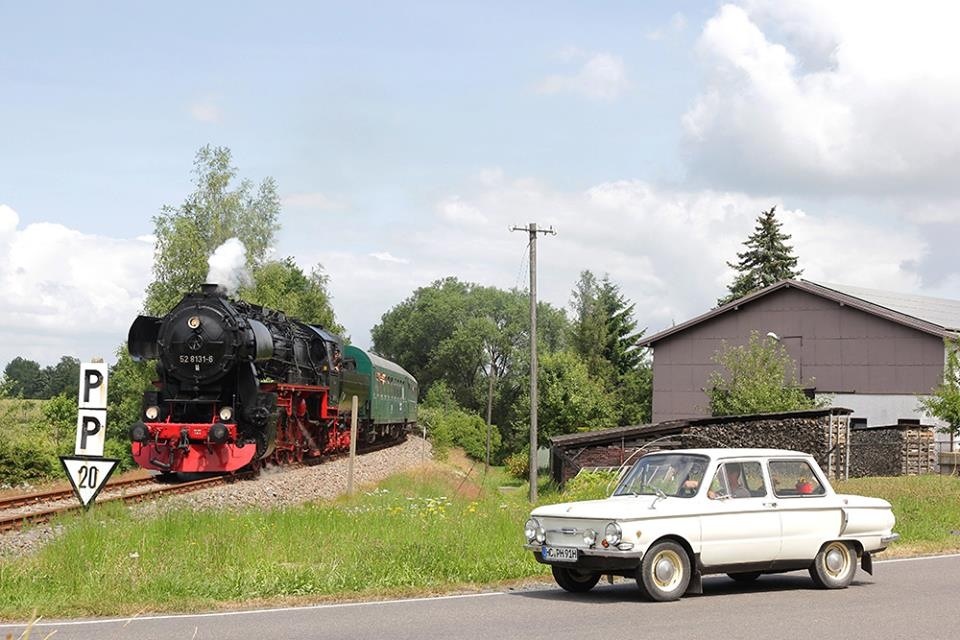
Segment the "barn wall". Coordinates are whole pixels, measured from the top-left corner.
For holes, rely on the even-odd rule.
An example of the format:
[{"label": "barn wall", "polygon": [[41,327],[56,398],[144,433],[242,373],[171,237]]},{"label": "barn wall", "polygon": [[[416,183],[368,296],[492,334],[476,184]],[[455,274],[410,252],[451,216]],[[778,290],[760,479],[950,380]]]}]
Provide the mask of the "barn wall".
[{"label": "barn wall", "polygon": [[817,393],[893,395],[905,396],[929,392],[941,379],[944,363],[944,347],[941,339],[792,287],[779,290],[666,338],[653,345],[653,422],[709,416],[707,395],[703,390],[707,388],[709,375],[716,367],[712,360],[725,341],[730,344],[745,344],[752,331],[777,334],[797,365],[797,374],[804,386],[816,388]]}]

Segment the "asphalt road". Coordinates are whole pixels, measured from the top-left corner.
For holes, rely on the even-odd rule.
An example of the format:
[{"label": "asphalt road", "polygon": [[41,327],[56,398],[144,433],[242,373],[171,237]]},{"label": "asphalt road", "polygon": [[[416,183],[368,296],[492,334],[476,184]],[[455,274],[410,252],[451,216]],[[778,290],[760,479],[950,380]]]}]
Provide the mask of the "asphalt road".
[{"label": "asphalt road", "polygon": [[[29,638],[44,638],[54,630],[56,640],[75,639],[179,639],[190,640],[272,638],[296,640],[322,638],[428,640],[432,638],[490,640],[504,638],[531,640],[546,638],[608,639],[615,638],[749,639],[890,640],[946,638],[956,634],[957,596],[960,591],[960,555],[876,563],[873,577],[860,571],[848,590],[816,591],[805,572],[763,577],[746,587],[721,576],[705,578],[703,596],[691,596],[674,603],[652,603],[641,600],[635,583],[620,581],[611,586],[603,582],[587,595],[571,595],[553,586],[448,597],[197,615],[143,617],[138,619],[43,622],[32,630]],[[24,625],[0,625],[0,637],[19,637]]]}]

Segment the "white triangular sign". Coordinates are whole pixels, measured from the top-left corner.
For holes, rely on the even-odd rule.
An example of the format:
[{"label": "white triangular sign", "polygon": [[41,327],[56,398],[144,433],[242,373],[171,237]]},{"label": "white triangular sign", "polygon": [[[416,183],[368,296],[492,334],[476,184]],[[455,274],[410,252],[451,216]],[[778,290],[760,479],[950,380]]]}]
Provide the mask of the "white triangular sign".
[{"label": "white triangular sign", "polygon": [[60,460],[67,474],[75,493],[85,508],[94,500],[106,483],[119,461],[115,459],[71,456],[61,456]]}]

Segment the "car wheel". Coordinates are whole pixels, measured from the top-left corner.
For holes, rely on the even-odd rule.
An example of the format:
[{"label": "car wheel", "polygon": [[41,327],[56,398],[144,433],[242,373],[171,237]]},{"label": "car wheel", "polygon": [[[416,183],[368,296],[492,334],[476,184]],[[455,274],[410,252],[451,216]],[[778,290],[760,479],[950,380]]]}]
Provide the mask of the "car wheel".
[{"label": "car wheel", "polygon": [[857,556],[855,551],[850,544],[840,541],[834,541],[824,545],[818,554],[809,570],[810,575],[817,587],[827,589],[833,589],[846,588],[852,581],[856,572]]},{"label": "car wheel", "polygon": [[597,573],[562,567],[552,566],[552,570],[553,576],[557,584],[565,590],[570,592],[577,593],[587,592],[597,584],[601,576]]},{"label": "car wheel", "polygon": [[756,580],[761,576],[761,572],[757,571],[758,572],[748,572],[728,573],[727,576],[733,580],[740,583],[747,583],[752,582]]},{"label": "car wheel", "polygon": [[646,553],[638,570],[637,583],[643,593],[653,600],[658,601],[671,601],[679,599],[685,592],[691,579],[691,566],[690,559],[685,549],[678,543],[671,541],[665,541],[653,545]]}]

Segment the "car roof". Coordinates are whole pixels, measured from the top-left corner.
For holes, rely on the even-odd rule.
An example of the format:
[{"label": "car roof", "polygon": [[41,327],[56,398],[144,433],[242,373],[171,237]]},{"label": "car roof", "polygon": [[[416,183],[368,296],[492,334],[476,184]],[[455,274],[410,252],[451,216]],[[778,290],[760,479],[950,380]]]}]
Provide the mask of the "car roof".
[{"label": "car roof", "polygon": [[799,451],[783,449],[759,448],[692,448],[688,449],[658,450],[646,455],[673,453],[678,453],[707,456],[713,459],[721,459],[751,457],[788,457],[792,458],[801,457],[810,458],[810,454]]}]

